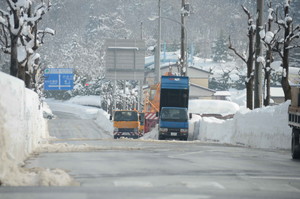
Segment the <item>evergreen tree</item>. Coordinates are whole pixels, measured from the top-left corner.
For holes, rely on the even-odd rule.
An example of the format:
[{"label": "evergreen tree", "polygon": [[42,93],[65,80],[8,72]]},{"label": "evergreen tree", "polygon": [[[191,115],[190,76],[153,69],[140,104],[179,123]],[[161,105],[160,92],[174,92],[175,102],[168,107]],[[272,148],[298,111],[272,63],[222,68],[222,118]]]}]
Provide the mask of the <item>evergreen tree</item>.
[{"label": "evergreen tree", "polygon": [[215,62],[221,62],[228,61],[228,47],[227,40],[223,33],[223,31],[221,31],[219,37],[214,43],[212,49],[212,53],[213,51],[212,57]]}]

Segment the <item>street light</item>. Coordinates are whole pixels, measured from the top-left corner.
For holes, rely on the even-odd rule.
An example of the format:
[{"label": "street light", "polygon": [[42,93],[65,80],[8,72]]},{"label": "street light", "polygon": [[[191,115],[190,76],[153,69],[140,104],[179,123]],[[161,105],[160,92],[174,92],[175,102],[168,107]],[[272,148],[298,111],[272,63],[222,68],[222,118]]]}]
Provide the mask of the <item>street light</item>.
[{"label": "street light", "polygon": [[[159,19],[159,22],[162,18],[163,19],[169,20],[178,24],[184,29],[185,34],[184,38],[185,44],[181,44],[184,46],[181,50],[185,51],[184,52],[180,54],[185,55],[182,57],[181,58],[183,61],[181,68],[180,75],[186,74],[184,75],[185,77],[187,73],[188,61],[188,57],[186,48],[187,42],[187,30],[185,26],[180,22],[171,18],[159,16],[153,16],[148,18],[151,22],[152,21]],[[161,30],[160,28],[159,30],[159,38],[158,45],[160,46]],[[156,58],[159,60],[159,64],[160,62],[160,47],[159,48],[159,53],[158,51],[159,57]],[[158,77],[161,75],[157,73],[157,70],[156,73],[156,75],[160,75]],[[160,67],[158,69],[160,72]],[[156,69],[156,67],[154,68]]]}]

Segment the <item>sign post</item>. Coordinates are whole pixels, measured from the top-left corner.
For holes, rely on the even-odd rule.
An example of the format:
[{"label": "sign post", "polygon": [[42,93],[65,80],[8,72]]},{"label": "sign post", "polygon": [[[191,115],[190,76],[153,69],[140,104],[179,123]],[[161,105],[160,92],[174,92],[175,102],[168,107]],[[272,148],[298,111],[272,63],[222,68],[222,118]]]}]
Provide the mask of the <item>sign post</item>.
[{"label": "sign post", "polygon": [[[140,82],[140,99],[141,101],[142,86],[141,86],[144,79],[145,57],[145,49],[146,49],[144,40],[117,39],[107,39],[105,43],[106,49],[106,79],[114,80],[115,84],[114,85],[114,92],[115,90],[117,80],[135,80]],[[114,96],[113,99],[114,108],[116,108],[116,101]],[[140,106],[138,109],[141,110]],[[140,105],[140,101],[138,104]]]}]

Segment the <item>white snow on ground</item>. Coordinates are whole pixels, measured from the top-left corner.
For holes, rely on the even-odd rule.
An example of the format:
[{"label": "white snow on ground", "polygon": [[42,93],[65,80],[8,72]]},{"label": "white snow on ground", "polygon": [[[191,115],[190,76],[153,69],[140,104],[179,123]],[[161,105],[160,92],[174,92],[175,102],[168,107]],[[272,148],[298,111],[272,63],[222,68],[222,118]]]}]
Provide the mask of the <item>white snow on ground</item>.
[{"label": "white snow on ground", "polygon": [[27,169],[22,167],[27,157],[39,147],[44,144],[46,144],[49,137],[48,129],[46,120],[43,117],[43,108],[40,103],[37,94],[30,90],[25,89],[23,81],[1,72],[0,73],[0,85],[1,89],[0,102],[0,179],[0,185],[9,186],[28,186],[35,185],[50,186],[77,185],[77,184],[65,171],[57,169],[52,170],[39,168]]},{"label": "white snow on ground", "polygon": [[246,89],[242,90],[230,90],[230,101],[231,101],[239,105],[240,107],[240,109],[242,109],[246,108]]},{"label": "white snow on ground", "polygon": [[96,96],[90,95],[92,96],[78,96],[74,97],[67,101],[67,102],[76,104],[90,106],[101,107],[101,100],[100,96]]},{"label": "white snow on ground", "polygon": [[101,110],[98,111],[96,120],[97,124],[101,126],[102,129],[108,132],[111,132],[112,138],[113,136],[113,125],[111,121],[109,119],[110,115],[106,112],[101,109]]},{"label": "white snow on ground", "polygon": [[[58,153],[77,152],[87,152],[94,151],[113,150],[138,150],[142,149],[140,147],[136,147],[112,146],[101,146],[84,144],[78,145],[74,145],[66,143],[53,143],[51,144],[44,144],[35,150],[36,153]],[[79,139],[73,139],[76,140],[81,140]]]},{"label": "white snow on ground", "polygon": [[189,103],[189,111],[190,113],[205,114],[219,114],[223,116],[234,114],[240,109],[239,105],[233,102],[222,100],[190,100]]},{"label": "white snow on ground", "polygon": [[235,115],[233,119],[227,120],[222,120],[211,118],[202,118],[200,121],[200,129],[198,139],[203,140],[210,140],[222,143],[242,145],[254,148],[277,149],[290,149],[291,129],[288,125],[288,116],[287,111],[290,101],[276,106],[267,107],[246,112],[239,112]]},{"label": "white snow on ground", "polygon": [[[51,110],[45,105],[41,107],[37,95],[33,92],[24,88],[23,82],[6,74],[0,72],[0,85],[1,89],[0,102],[0,178],[2,185],[20,186],[25,185],[59,186],[72,185],[78,185],[65,171],[57,169],[45,169],[39,168],[27,169],[22,167],[26,158],[32,153],[37,152],[66,152],[75,151],[106,150],[110,148],[104,148],[86,145],[75,146],[63,143],[51,144],[47,142],[49,138],[46,120],[43,117],[43,109],[48,110],[46,116],[51,115]],[[232,113],[235,114],[234,119],[224,120],[205,117],[203,118],[198,115],[193,114],[193,118],[190,121],[190,138],[198,140],[246,146],[248,147],[270,149],[290,149],[291,131],[288,125],[288,116],[287,111],[290,101],[279,105],[252,110],[245,109],[245,91],[237,91],[231,97],[232,102],[216,101],[207,101],[193,100],[190,104],[194,113],[209,112],[224,114]],[[78,97],[67,102],[53,101],[50,103],[56,103],[57,109],[76,114],[84,119],[94,119],[101,127],[107,131],[112,132],[112,124],[108,119],[109,115],[105,111],[81,105],[94,105],[100,102],[98,97]],[[140,139],[157,141],[157,127]],[[207,109],[211,106],[211,112]],[[68,106],[63,105],[68,102]],[[205,109],[201,108],[205,105]]]},{"label": "white snow on ground", "polygon": [[[101,109],[93,107],[98,103],[100,97],[92,96],[79,96],[64,102],[51,99],[46,99],[46,102],[48,102],[55,106],[52,107],[52,111],[60,111],[70,113],[79,117],[83,119],[92,119],[96,120],[96,122],[104,131],[111,132],[112,136],[113,128],[113,126],[111,121],[109,119],[109,114]],[[75,99],[77,100],[72,100]]]},{"label": "white snow on ground", "polygon": [[[87,106],[83,107],[85,101],[81,101],[80,104],[82,104],[82,105],[71,103],[68,101],[64,102],[60,101],[56,101],[51,99],[47,99],[46,102],[51,102],[51,104],[55,104],[56,105],[52,107],[52,111],[60,111],[70,113],[79,117],[79,118],[86,119],[96,119],[97,113],[99,109],[92,107]],[[96,99],[92,97],[91,99],[87,100],[87,104],[90,104],[90,101],[94,99]],[[85,100],[88,98],[83,98],[81,99]],[[68,105],[66,106],[65,107],[65,102]]]},{"label": "white snow on ground", "polygon": [[[291,129],[288,125],[288,116],[287,111],[290,101],[284,103],[277,106],[271,106],[253,110],[253,111],[242,109],[236,113],[233,119],[223,120],[217,119],[213,117],[202,117],[194,114],[189,124],[189,137],[193,139],[204,141],[215,142],[224,144],[239,145],[253,148],[272,149],[290,149],[291,133]],[[157,139],[158,135],[157,127],[144,136],[142,139]]]}]

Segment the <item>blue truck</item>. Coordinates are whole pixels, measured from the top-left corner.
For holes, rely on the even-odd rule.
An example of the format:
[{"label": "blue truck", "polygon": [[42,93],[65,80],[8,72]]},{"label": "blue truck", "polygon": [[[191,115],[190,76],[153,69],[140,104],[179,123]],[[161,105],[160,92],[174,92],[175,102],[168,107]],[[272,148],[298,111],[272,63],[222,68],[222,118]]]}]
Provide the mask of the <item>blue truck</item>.
[{"label": "blue truck", "polygon": [[189,78],[184,76],[161,76],[160,98],[159,119],[158,134],[159,132],[158,139],[161,140],[169,138],[173,139],[188,140],[188,121],[191,116],[189,118],[188,113],[189,89]]}]

